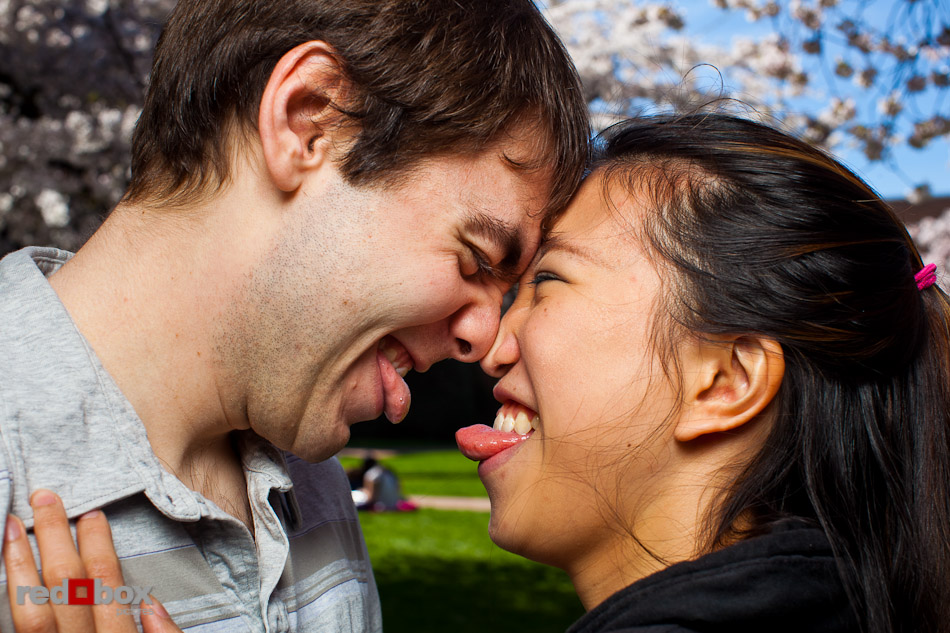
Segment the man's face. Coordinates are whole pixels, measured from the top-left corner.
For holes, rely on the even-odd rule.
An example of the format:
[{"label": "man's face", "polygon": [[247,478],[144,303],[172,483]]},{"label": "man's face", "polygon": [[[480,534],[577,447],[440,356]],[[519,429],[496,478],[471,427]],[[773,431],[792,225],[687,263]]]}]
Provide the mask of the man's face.
[{"label": "man's face", "polygon": [[551,188],[549,172],[515,171],[505,157],[518,161],[532,159],[533,143],[506,136],[506,140],[478,154],[443,157],[429,160],[390,187],[354,187],[345,183],[333,166],[310,179],[287,206],[268,253],[243,282],[239,301],[229,308],[218,336],[217,355],[223,406],[234,428],[250,428],[279,447],[314,462],[338,452],[349,440],[349,425],[385,414],[392,420],[399,421],[408,409],[409,391],[401,377],[407,370],[426,371],[434,362],[450,357],[469,362],[478,361],[488,350],[497,331],[502,296],[530,262],[539,240],[541,215]]}]

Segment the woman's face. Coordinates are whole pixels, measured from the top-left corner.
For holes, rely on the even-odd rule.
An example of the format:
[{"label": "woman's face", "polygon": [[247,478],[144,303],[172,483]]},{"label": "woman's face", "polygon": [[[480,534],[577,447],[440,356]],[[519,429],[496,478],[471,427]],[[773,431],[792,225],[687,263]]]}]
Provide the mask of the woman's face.
[{"label": "woman's face", "polygon": [[483,361],[483,369],[501,378],[494,391],[503,415],[524,411],[530,420],[537,413],[536,429],[527,440],[480,463],[479,473],[492,501],[490,535],[500,546],[525,556],[573,572],[610,561],[620,566],[633,529],[639,538],[649,527],[664,486],[676,394],[656,354],[653,337],[654,312],[662,291],[662,278],[637,240],[642,206],[637,199],[611,189],[616,209],[608,209],[603,198],[603,180],[595,175],[586,181],[563,217],[556,224],[521,281],[517,299],[504,318],[495,345]]}]

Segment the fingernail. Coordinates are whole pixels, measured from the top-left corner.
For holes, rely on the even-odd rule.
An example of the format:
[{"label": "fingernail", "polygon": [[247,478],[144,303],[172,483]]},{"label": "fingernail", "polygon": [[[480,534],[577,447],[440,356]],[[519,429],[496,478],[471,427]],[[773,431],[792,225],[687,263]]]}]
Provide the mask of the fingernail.
[{"label": "fingernail", "polygon": [[45,490],[39,490],[34,492],[30,500],[31,505],[36,506],[44,506],[53,504],[56,500],[56,496],[51,491]]},{"label": "fingernail", "polygon": [[155,615],[165,619],[170,619],[169,615],[161,603],[156,599],[152,596],[150,596],[153,603],[151,607]]},{"label": "fingernail", "polygon": [[87,519],[91,519],[99,516],[103,513],[97,509],[88,512],[80,516],[79,520]]},{"label": "fingernail", "polygon": [[18,539],[22,535],[22,530],[19,521],[12,515],[8,515],[7,518],[5,532],[5,540],[8,542]]}]

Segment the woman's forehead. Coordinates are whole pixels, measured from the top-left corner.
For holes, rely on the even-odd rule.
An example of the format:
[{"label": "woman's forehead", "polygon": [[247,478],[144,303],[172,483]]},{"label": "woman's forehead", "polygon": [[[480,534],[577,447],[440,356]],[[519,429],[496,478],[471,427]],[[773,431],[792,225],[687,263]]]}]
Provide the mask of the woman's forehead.
[{"label": "woman's forehead", "polygon": [[650,207],[647,196],[636,191],[632,192],[612,178],[605,178],[602,173],[596,173],[587,178],[568,207],[558,220],[542,237],[539,254],[555,249],[580,251],[574,254],[591,256],[593,250],[621,248],[621,244],[604,242],[609,238],[617,238],[636,248],[640,247],[642,221]]}]

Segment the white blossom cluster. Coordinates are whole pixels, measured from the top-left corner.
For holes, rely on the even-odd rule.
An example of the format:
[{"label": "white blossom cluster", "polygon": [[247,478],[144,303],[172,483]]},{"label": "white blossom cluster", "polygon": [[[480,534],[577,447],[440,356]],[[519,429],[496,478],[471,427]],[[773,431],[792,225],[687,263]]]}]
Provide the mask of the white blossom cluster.
[{"label": "white blossom cluster", "polygon": [[920,250],[922,259],[925,264],[935,263],[937,267],[938,283],[945,289],[950,291],[950,208],[946,208],[942,214],[936,217],[927,217],[912,225],[908,226],[908,231]]},{"label": "white blossom cluster", "polygon": [[[548,0],[547,15],[564,40],[576,64],[594,113],[594,126],[601,129],[621,117],[645,112],[690,111],[705,106],[734,111],[777,125],[831,151],[857,146],[869,160],[888,160],[890,148],[901,143],[920,149],[935,141],[950,142],[950,10],[943,0],[709,0],[722,11],[743,11],[750,21],[770,21],[769,34],[758,39],[734,37],[728,47],[710,45],[682,34],[690,16],[669,5],[631,0]],[[950,270],[950,220],[914,232],[928,261],[933,260],[944,270]],[[912,203],[929,198],[930,183],[919,183],[906,195]],[[875,9],[889,12],[885,31],[864,18]],[[797,106],[803,98],[827,104],[816,113],[808,114]],[[845,91],[839,82],[851,82]]]},{"label": "white blossom cluster", "polygon": [[[759,39],[734,39],[728,47],[712,46],[683,34],[689,16],[668,4],[635,0],[550,0],[543,4],[575,60],[598,128],[619,117],[646,111],[693,110],[710,102],[779,124],[831,150],[845,143],[857,144],[871,159],[883,159],[897,142],[919,148],[950,135],[950,116],[943,95],[950,86],[950,24],[944,0],[710,0],[724,11],[744,11],[750,20],[771,20],[773,33]],[[0,254],[27,244],[52,244],[76,249],[121,197],[127,184],[129,140],[140,107],[154,45],[162,23],[176,0],[0,0]],[[860,19],[862,7],[884,1],[894,9],[887,33],[875,30]],[[815,115],[796,114],[791,104],[801,96],[822,98],[827,106]],[[829,81],[847,81],[865,92],[867,99],[842,96]],[[948,256],[940,238],[927,233],[925,249]],[[830,65],[820,78],[809,61],[827,57]],[[912,193],[920,199],[929,195],[924,183]],[[946,224],[927,231],[948,231]]]},{"label": "white blossom cluster", "polygon": [[158,31],[175,0],[0,0],[0,254],[25,244],[54,244],[75,249],[118,201],[126,188],[130,136],[138,113]]},{"label": "white blossom cluster", "polygon": [[[595,122],[603,126],[618,116],[675,108],[692,109],[717,98],[737,100],[735,105],[766,120],[778,121],[814,143],[833,150],[848,146],[858,147],[871,161],[889,159],[889,149],[902,143],[919,149],[938,139],[946,143],[950,134],[950,9],[944,0],[710,0],[723,11],[743,11],[750,21],[770,21],[769,34],[760,38],[734,38],[728,47],[705,45],[700,39],[681,35],[689,16],[665,4],[647,4],[633,0],[550,0],[547,13],[566,42],[583,79],[588,98],[600,114]],[[804,98],[827,105],[816,113],[807,115],[799,105]],[[876,21],[865,19],[876,10]]]},{"label": "white blossom cluster", "polygon": [[[765,114],[771,113],[770,104],[776,101],[776,85],[767,77],[787,79],[803,75],[785,43],[776,37],[760,42],[749,40],[738,41],[732,50],[709,46],[680,34],[685,17],[670,6],[618,0],[562,0],[549,3],[547,15],[564,40],[574,60],[584,85],[586,96],[596,114],[595,123],[599,128],[619,117],[654,110],[692,110],[719,98],[734,95]],[[727,87],[737,80],[740,88],[733,91]]]}]

